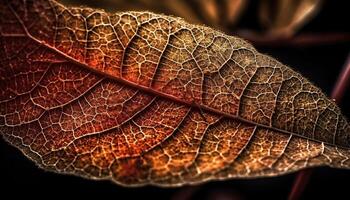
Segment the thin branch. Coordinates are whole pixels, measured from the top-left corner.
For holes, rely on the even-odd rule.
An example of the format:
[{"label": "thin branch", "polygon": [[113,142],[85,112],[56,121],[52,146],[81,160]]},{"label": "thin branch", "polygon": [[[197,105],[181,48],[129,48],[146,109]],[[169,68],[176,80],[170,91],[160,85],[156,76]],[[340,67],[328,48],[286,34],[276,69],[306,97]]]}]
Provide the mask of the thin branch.
[{"label": "thin branch", "polygon": [[313,170],[311,168],[309,169],[305,169],[299,172],[298,173],[293,184],[292,189],[288,197],[288,200],[299,200],[308,183],[311,176]]},{"label": "thin branch", "polygon": [[289,36],[269,34],[260,34],[256,32],[245,30],[241,30],[234,33],[235,34],[251,42],[254,46],[273,47],[283,47],[287,46],[300,47],[311,46],[326,45],[340,43],[350,42],[350,33],[306,33],[298,34],[294,36]]},{"label": "thin branch", "polygon": [[335,86],[332,93],[331,97],[335,100],[337,104],[339,104],[345,93],[346,88],[349,87],[350,81],[350,53],[347,58],[347,60],[343,68],[341,73],[340,73]]},{"label": "thin branch", "polygon": [[[346,62],[338,78],[333,90],[331,97],[338,104],[340,103],[345,93],[346,88],[349,86],[350,80],[350,53],[347,58]],[[295,200],[300,199],[301,196],[306,187],[307,183],[308,183],[312,173],[312,169],[306,169],[301,171],[297,174],[297,175],[288,198],[290,200]]]}]

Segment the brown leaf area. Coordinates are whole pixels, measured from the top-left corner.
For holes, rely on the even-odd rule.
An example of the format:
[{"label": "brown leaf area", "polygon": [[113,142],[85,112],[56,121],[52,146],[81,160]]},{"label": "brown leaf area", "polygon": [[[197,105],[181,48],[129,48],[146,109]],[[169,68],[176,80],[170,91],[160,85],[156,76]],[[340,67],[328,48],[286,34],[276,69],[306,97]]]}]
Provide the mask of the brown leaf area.
[{"label": "brown leaf area", "polygon": [[52,171],[77,175],[93,179],[109,179],[121,184],[130,186],[150,184],[165,186],[176,186],[237,177],[250,178],[280,175],[308,167],[317,166],[350,167],[350,127],[334,102],[326,98],[324,94],[299,74],[270,57],[259,53],[252,46],[241,39],[218,32],[206,27],[188,24],[181,19],[147,12],[124,12],[112,14],[89,8],[68,8],[54,1],[11,1],[1,0],[0,9],[0,133],[4,139],[15,146],[42,168]]}]

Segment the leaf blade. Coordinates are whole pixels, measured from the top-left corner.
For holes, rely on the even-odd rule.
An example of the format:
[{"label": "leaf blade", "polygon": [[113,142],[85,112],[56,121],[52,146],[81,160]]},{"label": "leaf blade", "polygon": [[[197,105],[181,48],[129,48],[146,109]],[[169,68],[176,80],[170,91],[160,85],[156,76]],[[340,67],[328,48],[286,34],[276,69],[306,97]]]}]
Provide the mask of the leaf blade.
[{"label": "leaf blade", "polygon": [[[1,82],[5,89],[0,96],[0,129],[4,138],[18,147],[42,167],[55,171],[102,179],[111,178],[118,183],[129,185],[155,184],[172,186],[201,182],[212,179],[236,177],[257,177],[283,174],[306,167],[321,165],[347,166],[348,151],[324,143],[348,147],[349,126],[336,105],[299,74],[273,59],[259,53],[250,45],[238,38],[224,35],[209,28],[188,24],[180,19],[144,12],[134,12],[111,14],[87,8],[67,8],[53,1],[37,1],[26,4],[11,1],[0,8],[9,21],[1,21],[2,67],[0,72]],[[28,39],[26,43],[17,45],[15,40],[23,37]],[[182,147],[180,151],[173,145],[177,142]],[[37,19],[28,18],[28,12]],[[12,25],[13,29],[8,29],[8,23]]]}]

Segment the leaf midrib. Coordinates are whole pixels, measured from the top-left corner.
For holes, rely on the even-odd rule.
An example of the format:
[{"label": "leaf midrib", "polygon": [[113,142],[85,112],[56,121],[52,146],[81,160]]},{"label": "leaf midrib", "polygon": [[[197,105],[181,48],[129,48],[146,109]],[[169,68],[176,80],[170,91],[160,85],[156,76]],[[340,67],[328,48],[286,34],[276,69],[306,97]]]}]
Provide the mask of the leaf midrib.
[{"label": "leaf midrib", "polygon": [[[32,40],[40,45],[42,45],[67,59],[67,61],[82,67],[93,72],[94,73],[98,74],[125,85],[141,91],[176,102],[182,104],[186,105],[192,108],[196,108],[202,110],[222,116],[256,126],[283,133],[318,142],[325,143],[322,141],[311,138],[309,138],[299,134],[285,130],[270,126],[262,124],[252,121],[245,119],[237,115],[234,115],[224,112],[218,110],[205,105],[188,102],[171,95],[158,91],[152,88],[137,84],[128,80],[123,78],[122,76],[118,77],[113,76],[105,72],[100,71],[68,55],[47,43],[40,40],[31,35],[21,19],[11,6],[8,6],[14,14],[19,22],[23,28],[27,36]],[[333,146],[337,146],[334,144],[325,142],[326,143]]]}]

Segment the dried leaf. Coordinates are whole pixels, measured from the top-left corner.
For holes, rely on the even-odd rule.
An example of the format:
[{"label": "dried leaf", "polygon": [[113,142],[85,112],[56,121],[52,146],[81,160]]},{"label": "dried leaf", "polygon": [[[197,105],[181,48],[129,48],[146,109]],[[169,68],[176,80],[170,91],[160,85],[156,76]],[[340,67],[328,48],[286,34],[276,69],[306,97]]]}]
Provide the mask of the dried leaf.
[{"label": "dried leaf", "polygon": [[166,186],[176,186],[202,182],[213,179],[223,179],[239,177],[249,178],[281,175],[307,167],[316,166],[350,167],[349,126],[338,107],[314,86],[299,74],[270,57],[259,53],[249,44],[241,39],[223,34],[206,27],[188,24],[181,19],[147,12],[125,12],[113,14],[88,8],[68,8],[54,1],[37,0],[33,1],[1,0],[0,9],[0,88],[0,134],[42,168],[55,172],[72,174],[94,179],[109,179],[124,185],[137,185],[152,184]]},{"label": "dried leaf", "polygon": [[208,0],[204,1],[200,0],[134,0],[130,1],[126,0],[100,0],[97,4],[95,0],[62,0],[63,3],[67,5],[88,5],[105,9],[108,11],[116,12],[125,11],[149,11],[162,14],[180,17],[191,23],[198,24],[205,24],[218,29],[227,33],[232,32],[232,26],[234,26],[240,17],[246,6],[247,2],[246,0],[224,0],[226,1]]},{"label": "dried leaf", "polygon": [[314,16],[318,13],[322,3],[322,0],[283,0],[279,1],[273,0],[269,0],[265,1],[260,1],[260,8],[259,12],[260,16],[260,22],[268,29],[270,34],[280,37],[288,37],[293,35],[297,31]]},{"label": "dried leaf", "polygon": [[66,5],[90,5],[96,7],[102,8],[112,12],[129,11],[145,11],[145,10],[168,15],[172,15],[184,18],[188,20],[189,22],[198,24],[202,22],[200,18],[197,14],[192,8],[191,4],[194,2],[186,0],[131,0],[133,1],[125,0],[101,0],[97,1],[93,0],[63,0],[62,2]]}]

